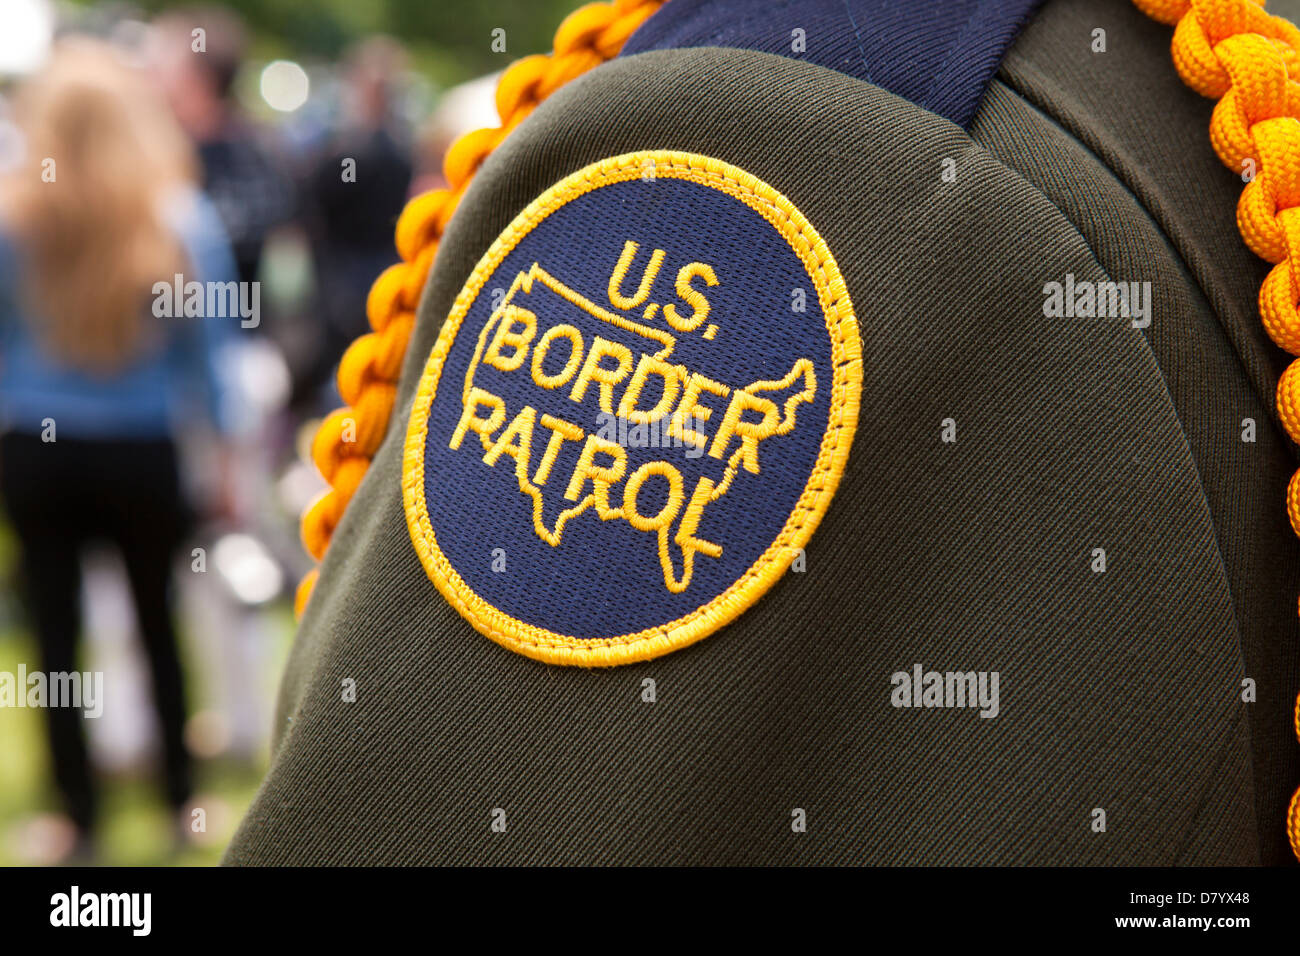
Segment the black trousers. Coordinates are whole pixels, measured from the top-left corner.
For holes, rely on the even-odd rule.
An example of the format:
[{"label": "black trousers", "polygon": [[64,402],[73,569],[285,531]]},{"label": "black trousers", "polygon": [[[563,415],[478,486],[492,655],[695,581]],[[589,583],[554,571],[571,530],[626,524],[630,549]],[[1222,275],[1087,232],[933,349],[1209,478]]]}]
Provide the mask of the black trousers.
[{"label": "black trousers", "polygon": [[[74,671],[81,622],[79,558],[85,544],[105,540],[119,549],[125,565],[140,632],[151,670],[153,694],[162,732],[167,797],[174,808],[185,804],[191,793],[191,766],[182,738],[186,707],[170,602],[171,563],[187,522],[174,445],[168,440],[80,440],[65,438],[46,443],[36,436],[12,433],[0,437],[0,491],[21,546],[22,590],[39,643],[42,669],[48,672]],[[85,831],[93,825],[95,796],[79,708],[50,708],[46,712],[55,779],[73,819]],[[114,705],[107,691],[105,707]]]}]

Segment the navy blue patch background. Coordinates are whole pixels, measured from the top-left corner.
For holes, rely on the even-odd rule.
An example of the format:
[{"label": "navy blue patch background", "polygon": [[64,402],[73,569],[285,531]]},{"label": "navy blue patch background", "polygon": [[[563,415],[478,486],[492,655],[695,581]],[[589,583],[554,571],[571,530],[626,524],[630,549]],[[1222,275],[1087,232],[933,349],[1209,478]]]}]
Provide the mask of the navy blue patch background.
[{"label": "navy blue patch background", "polygon": [[[813,281],[782,234],[751,208],[714,187],[662,176],[607,185],[571,200],[538,224],[495,269],[467,312],[440,375],[428,420],[425,453],[425,494],[430,521],[441,551],[472,590],[499,610],[523,622],[565,635],[586,639],[624,635],[669,623],[701,607],[734,584],[775,540],[805,489],[827,428],[832,380],[830,336]],[[639,531],[623,520],[601,522],[592,507],[569,520],[558,548],[545,543],[533,530],[531,497],[518,489],[514,458],[504,455],[488,467],[477,435],[470,432],[455,451],[448,446],[461,414],[464,378],[482,328],[492,311],[494,289],[508,290],[517,273],[535,263],[598,305],[617,313],[607,294],[608,279],[628,238],[641,244],[621,291],[632,294],[655,247],[668,253],[647,302],[674,303],[689,316],[673,289],[678,268],[697,259],[712,264],[720,284],[707,289],[698,278],[712,311],[698,332],[680,333],[669,360],[736,389],[758,380],[783,378],[800,356],[814,361],[818,387],[813,402],[799,404],[794,432],[760,442],[758,476],[741,468],[729,493],[706,507],[696,536],[723,545],[720,559],[696,554],[693,578],[684,592],[675,595],[665,588],[656,533]],[[507,374],[479,362],[474,383],[505,399],[507,425],[526,404],[538,409],[528,475],[534,474],[551,432],[539,423],[544,412],[566,419],[593,435],[600,427],[597,385],[592,383],[581,405],[568,398],[572,383],[554,392],[536,386],[531,377],[532,347],[552,325],[566,322],[580,327],[587,350],[597,334],[651,355],[659,345],[596,319],[544,289],[545,304],[524,366]],[[727,463],[705,455],[688,460],[684,448],[627,448],[627,473],[611,490],[610,504],[619,508],[626,476],[647,460],[666,459],[682,472],[687,500],[702,473],[718,481]],[[544,489],[550,529],[560,506],[581,445],[567,441]],[[651,515],[665,502],[665,482],[652,478],[642,490],[640,513]],[[700,401],[716,409],[702,431],[711,442],[729,399],[705,393]],[[545,364],[548,373],[557,372],[568,352],[561,342]],[[493,550],[505,549],[506,571],[492,571]],[[805,290],[805,312],[792,310],[793,289]],[[720,327],[715,341],[704,341],[700,334],[711,323]],[[680,548],[671,545],[676,575],[683,573]],[[542,284],[534,283],[532,297],[517,293],[514,301],[527,306]],[[659,391],[651,384],[641,404],[652,405]],[[660,315],[647,325],[672,331]],[[644,304],[625,316],[641,323]],[[615,410],[626,381],[614,390]]]},{"label": "navy blue patch background", "polygon": [[[968,129],[986,89],[1008,49],[1043,0],[673,0],[662,7],[633,34],[619,55],[626,56],[647,51],[713,46],[756,50],[814,63],[875,84]],[[792,30],[804,30],[806,50],[792,50]]]}]

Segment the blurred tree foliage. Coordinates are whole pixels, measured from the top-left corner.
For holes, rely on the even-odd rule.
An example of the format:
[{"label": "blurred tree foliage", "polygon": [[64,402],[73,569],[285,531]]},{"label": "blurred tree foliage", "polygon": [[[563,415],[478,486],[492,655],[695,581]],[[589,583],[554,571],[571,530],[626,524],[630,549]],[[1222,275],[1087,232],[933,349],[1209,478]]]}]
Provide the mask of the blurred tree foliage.
[{"label": "blurred tree foliage", "polygon": [[[352,42],[370,33],[385,33],[403,42],[412,54],[414,66],[439,85],[448,85],[501,69],[524,55],[549,51],[554,31],[564,17],[587,0],[224,0],[220,3],[186,2],[182,0],[135,0],[135,4],[146,14],[198,6],[227,6],[245,18],[258,48],[304,58],[335,58]],[[493,30],[504,29],[506,52],[493,51]]]}]

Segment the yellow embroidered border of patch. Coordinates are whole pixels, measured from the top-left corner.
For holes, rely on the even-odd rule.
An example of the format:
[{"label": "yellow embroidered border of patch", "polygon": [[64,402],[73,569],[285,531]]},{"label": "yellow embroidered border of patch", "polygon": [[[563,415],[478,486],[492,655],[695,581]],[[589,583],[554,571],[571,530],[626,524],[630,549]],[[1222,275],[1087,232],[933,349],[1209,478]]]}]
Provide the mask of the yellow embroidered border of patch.
[{"label": "yellow embroidered border of patch", "polygon": [[[844,470],[856,428],[861,392],[861,345],[857,322],[843,278],[824,240],[786,197],[749,173],[723,161],[694,154],[666,151],[643,151],[611,157],[568,176],[539,196],[504,230],[477,265],[456,300],[426,364],[414,400],[405,445],[402,486],[404,506],[410,536],[428,576],[440,592],[480,633],[511,650],[546,663],[582,666],[610,666],[648,660],[694,643],[731,621],[751,606],[779,579],[811,537],[831,501]],[[785,238],[814,282],[831,341],[834,374],[828,424],[812,474],[780,534],[753,565],[723,593],[678,620],[631,634],[608,638],[581,639],[548,631],[505,614],[472,591],[441,552],[429,519],[424,488],[425,445],[428,419],[443,366],[467,312],[499,264],[527,234],[555,210],[582,194],[606,185],[642,177],[649,165],[657,176],[684,179],[722,191],[758,212]]]}]

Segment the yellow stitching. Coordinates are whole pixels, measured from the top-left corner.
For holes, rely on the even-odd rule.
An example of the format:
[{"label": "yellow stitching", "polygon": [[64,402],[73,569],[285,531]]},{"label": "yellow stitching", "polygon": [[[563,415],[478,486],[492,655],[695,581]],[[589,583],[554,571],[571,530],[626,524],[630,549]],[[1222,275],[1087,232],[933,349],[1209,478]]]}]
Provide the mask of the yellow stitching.
[{"label": "yellow stitching", "polygon": [[[594,381],[598,383],[599,405],[602,411],[613,416],[614,410],[612,398],[614,386],[628,376],[633,366],[632,352],[627,346],[595,335],[583,366],[571,390],[570,397],[575,402],[582,402],[588,385]],[[615,358],[618,368],[612,369],[602,366],[599,361],[606,357]]]},{"label": "yellow stitching", "polygon": [[[651,461],[639,467],[628,479],[624,489],[623,502],[624,515],[632,526],[642,531],[657,531],[672,525],[684,499],[682,493],[683,479],[679,471],[666,461]],[[636,506],[637,497],[645,480],[656,475],[663,477],[669,482],[669,497],[662,509],[652,517],[642,516]]]},{"label": "yellow stitching", "polygon": [[[790,373],[778,381],[757,381],[735,392],[709,452],[711,457],[722,458],[732,433],[741,436],[742,446],[738,454],[742,454],[746,469],[752,473],[759,473],[757,454],[759,441],[772,435],[786,435],[796,426],[796,406],[803,401],[811,403],[816,393],[816,376],[813,362],[805,358],[797,360]],[[804,389],[790,396],[784,404],[784,417],[778,412],[776,404],[755,394],[761,391],[777,391],[790,387],[801,375],[805,379]],[[740,416],[747,409],[764,411],[763,424],[742,422]],[[736,461],[733,457],[732,461],[733,469]]]},{"label": "yellow stitching", "polygon": [[[480,388],[472,388],[464,403],[461,417],[449,443],[451,449],[458,449],[467,431],[471,430],[477,433],[485,449],[490,447],[490,435],[504,423],[506,413],[504,400]],[[484,405],[491,407],[492,411],[487,419],[480,418],[476,414],[478,407]]]},{"label": "yellow stitching", "polygon": [[[507,305],[502,311],[497,330],[488,349],[483,361],[502,371],[512,371],[522,366],[528,347],[536,333],[537,322],[535,313],[514,305]],[[514,349],[513,354],[504,357],[501,353],[503,346],[508,346]],[[524,332],[513,331],[517,323],[523,325]]]},{"label": "yellow stitching", "polygon": [[675,290],[680,298],[692,306],[693,311],[690,317],[682,318],[677,311],[675,304],[668,304],[664,309],[664,317],[671,326],[681,332],[693,331],[703,323],[709,314],[710,306],[704,294],[690,285],[691,279],[698,277],[703,278],[708,286],[716,286],[718,281],[712,267],[706,263],[694,262],[680,268],[676,279]]},{"label": "yellow stitching", "polygon": [[729,387],[697,373],[691,373],[687,379],[681,401],[668,426],[668,432],[670,436],[702,449],[707,446],[708,440],[703,434],[685,425],[687,417],[698,423],[710,420],[714,409],[705,405],[700,405],[698,401],[702,392],[706,391],[724,398],[731,392]]},{"label": "yellow stitching", "polygon": [[638,249],[638,243],[628,240],[625,244],[608,283],[608,295],[612,304],[624,310],[631,310],[647,299],[654,280],[656,278],[666,254],[664,250],[655,249],[633,297],[622,296],[620,291],[623,280],[631,265]]},{"label": "yellow stitching", "polygon": [[[427,362],[414,399],[404,453],[403,498],[411,539],[431,580],[448,601],[485,636],[516,652],[550,663],[587,666],[609,666],[651,659],[699,640],[736,617],[758,600],[785,570],[816,529],[843,475],[856,426],[861,392],[861,346],[856,319],[841,275],[827,246],[803,215],[783,196],[746,172],[714,158],[657,150],[614,157],[579,171],[547,190],[508,226],[474,269],[456,301]],[[502,259],[539,223],[558,207],[598,187],[639,177],[644,160],[653,161],[657,175],[681,178],[714,187],[753,208],[781,233],[813,279],[831,338],[833,379],[828,424],[809,482],[778,537],[726,591],[680,619],[632,634],[608,638],[575,639],[511,618],[471,591],[438,548],[423,498],[425,430],[440,371],[467,311]]]},{"label": "yellow stitching", "polygon": [[[549,328],[534,349],[531,369],[534,383],[543,388],[552,390],[561,388],[571,380],[582,362],[585,347],[579,330],[572,325],[562,324]],[[549,352],[551,341],[558,337],[567,338],[571,344],[571,351],[562,371],[555,375],[547,375],[544,371],[544,361]]]},{"label": "yellow stitching", "polygon": [[[611,508],[608,503],[608,491],[610,486],[622,479],[626,469],[626,454],[623,448],[615,443],[591,434],[587,439],[564,496],[566,500],[576,501],[588,478],[592,481],[594,498],[598,514],[602,520],[611,520],[622,517],[621,511]],[[614,464],[607,466],[597,465],[594,460],[595,454],[605,454],[614,460]]]},{"label": "yellow stitching", "polygon": [[531,406],[525,406],[516,416],[483,456],[483,461],[490,466],[494,466],[502,453],[512,457],[516,463],[516,472],[522,480],[526,480],[531,454],[531,441],[536,418],[536,410]]},{"label": "yellow stitching", "polygon": [[663,343],[664,347],[655,356],[665,360],[671,353],[676,343],[676,339],[671,333],[632,321],[598,306],[548,273],[535,262],[521,284],[521,288],[527,295],[531,290],[531,283],[534,278],[539,279],[546,286],[593,316],[616,326]]},{"label": "yellow stitching", "polygon": [[667,357],[675,347],[676,339],[668,332],[632,321],[598,306],[545,271],[536,262],[529,270],[516,276],[501,304],[489,317],[479,335],[474,355],[467,369],[462,394],[466,401],[473,386],[474,375],[482,358],[489,332],[496,323],[511,315],[513,310],[526,312],[535,319],[532,313],[517,306],[512,301],[518,290],[530,295],[533,281],[538,281],[592,316],[615,326],[662,343],[663,347],[655,356],[662,359]]},{"label": "yellow stitching", "polygon": [[[554,530],[544,524],[544,495],[528,478],[536,410],[526,405],[488,448],[481,460],[493,468],[503,453],[515,459],[515,474],[520,491],[531,497],[533,526],[540,539],[556,548],[561,544],[565,524],[594,504],[599,519],[607,521],[624,517],[638,530],[657,532],[660,560],[666,588],[675,594],[684,591],[691,581],[696,551],[717,559],[723,552],[721,546],[694,537],[704,506],[721,498],[729,489],[742,460],[757,474],[756,442],[745,441],[732,455],[720,484],[700,481],[675,541],[683,551],[683,575],[679,578],[674,574],[667,530],[680,509],[683,478],[668,462],[656,461],[640,467],[634,475],[633,503],[646,476],[659,473],[670,481],[670,502],[652,520],[640,515],[633,505],[620,509],[609,506],[609,488],[621,479],[627,465],[623,448],[598,436],[587,437],[580,426],[543,414],[541,423],[553,430],[534,480],[542,486],[549,477],[563,440],[586,441],[564,496],[577,504],[559,513]],[[490,436],[505,419],[504,399],[476,386],[448,446],[458,449],[466,431],[474,430],[487,448]],[[771,434],[788,432],[794,425],[792,410],[797,401],[811,399],[812,392],[807,389],[787,402],[787,419],[779,425],[772,423]],[[792,381],[809,361],[801,358],[783,382],[761,382],[754,385],[778,386]],[[595,464],[594,454],[607,453],[616,463],[606,468]],[[593,493],[578,499],[588,478],[593,482]],[[483,404],[493,409],[487,420],[475,414]],[[815,380],[808,386],[815,391]]]},{"label": "yellow stitching", "polygon": [[[684,366],[674,366],[643,353],[635,371],[620,401],[618,412],[619,417],[636,424],[655,424],[671,412],[676,401],[681,381],[688,375]],[[647,378],[650,374],[658,375],[664,384],[660,399],[650,410],[638,410],[636,406]]]},{"label": "yellow stitching", "polygon": [[535,485],[544,485],[548,479],[562,444],[563,440],[580,441],[586,436],[581,426],[544,414],[541,421],[543,425],[551,429],[553,433],[538,469],[533,478]]}]

